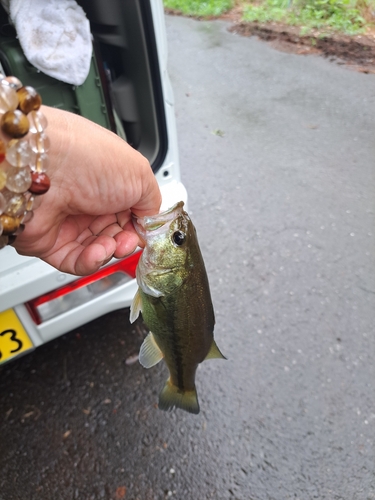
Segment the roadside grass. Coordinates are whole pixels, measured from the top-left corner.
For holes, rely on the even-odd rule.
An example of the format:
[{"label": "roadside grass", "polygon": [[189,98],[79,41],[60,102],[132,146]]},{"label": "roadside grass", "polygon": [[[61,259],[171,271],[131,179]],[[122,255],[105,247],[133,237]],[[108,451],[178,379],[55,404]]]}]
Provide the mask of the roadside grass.
[{"label": "roadside grass", "polygon": [[293,0],[265,0],[260,4],[250,3],[244,5],[243,12],[243,21],[255,21],[262,22],[277,21],[296,26],[300,26],[302,34],[306,34],[313,29],[330,32],[331,31],[341,32],[350,35],[360,34],[365,32],[367,23],[365,17],[363,16],[356,0]]},{"label": "roadside grass", "polygon": [[321,35],[332,32],[338,32],[350,35],[361,34],[374,27],[375,15],[375,0],[206,0],[164,0],[165,7],[178,11],[186,15],[201,17],[219,16],[235,7],[239,8],[242,13],[242,21],[263,23],[272,22],[280,22],[291,25],[300,26],[302,35],[307,34],[313,30],[319,30]]},{"label": "roadside grass", "polygon": [[204,17],[219,16],[232,8],[234,3],[233,0],[168,0],[164,0],[164,6],[171,9],[181,12],[182,14],[200,17]]}]

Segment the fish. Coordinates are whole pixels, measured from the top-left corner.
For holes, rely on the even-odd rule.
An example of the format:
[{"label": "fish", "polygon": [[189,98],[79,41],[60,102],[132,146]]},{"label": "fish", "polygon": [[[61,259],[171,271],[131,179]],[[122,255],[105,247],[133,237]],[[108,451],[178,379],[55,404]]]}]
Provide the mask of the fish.
[{"label": "fish", "polygon": [[207,359],[226,359],[218,348],[214,338],[215,317],[207,275],[195,228],[188,214],[184,209],[184,202],[180,201],[169,209],[154,216],[137,217],[133,213],[133,225],[145,246],[136,270],[138,289],[131,305],[130,322],[133,323],[141,312],[144,323],[150,331],[140,348],[139,361],[143,367],[150,368],[164,359],[169,371],[169,377],[159,395],[159,408],[166,411],[179,408],[193,414],[198,414],[200,410],[195,382],[195,376],[198,365]]}]

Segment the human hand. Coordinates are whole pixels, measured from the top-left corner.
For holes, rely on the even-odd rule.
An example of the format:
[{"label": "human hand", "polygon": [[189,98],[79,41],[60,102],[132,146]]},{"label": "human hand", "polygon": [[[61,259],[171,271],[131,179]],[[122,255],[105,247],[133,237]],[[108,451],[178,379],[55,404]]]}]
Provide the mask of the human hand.
[{"label": "human hand", "polygon": [[139,216],[153,215],[159,212],[161,201],[161,196],[158,184],[147,160],[120,138],[111,132],[80,116],[56,109],[43,106],[41,110],[47,118],[49,125],[47,131],[51,144],[49,153],[50,163],[48,174],[51,180],[51,186],[48,192],[38,198],[38,204],[33,217],[26,225],[24,232],[18,236],[13,246],[22,255],[37,256],[61,271],[78,275],[90,274],[96,271],[112,257],[121,258],[132,253],[141,242],[133,226],[131,219],[131,211]]}]

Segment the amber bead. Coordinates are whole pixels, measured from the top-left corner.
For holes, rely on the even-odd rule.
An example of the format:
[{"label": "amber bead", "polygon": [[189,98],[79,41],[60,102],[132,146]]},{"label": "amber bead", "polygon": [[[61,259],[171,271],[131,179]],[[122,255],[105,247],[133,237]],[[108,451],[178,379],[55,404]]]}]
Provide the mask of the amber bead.
[{"label": "amber bead", "polygon": [[41,97],[34,88],[29,86],[25,86],[20,88],[17,92],[18,97],[19,101],[19,108],[23,113],[27,114],[33,111],[37,111],[40,107],[42,103]]},{"label": "amber bead", "polygon": [[50,180],[48,176],[43,172],[32,172],[31,176],[32,178],[32,183],[29,189],[30,192],[37,195],[43,194],[47,192],[50,187]]},{"label": "amber bead", "polygon": [[20,219],[17,217],[13,217],[4,214],[0,216],[0,222],[2,226],[3,230],[2,234],[5,235],[10,235],[15,232],[19,228],[20,224]]},{"label": "amber bead", "polygon": [[22,111],[18,110],[8,111],[2,116],[1,121],[1,128],[4,133],[13,138],[18,139],[24,137],[28,133],[29,129],[29,122],[26,116]]}]

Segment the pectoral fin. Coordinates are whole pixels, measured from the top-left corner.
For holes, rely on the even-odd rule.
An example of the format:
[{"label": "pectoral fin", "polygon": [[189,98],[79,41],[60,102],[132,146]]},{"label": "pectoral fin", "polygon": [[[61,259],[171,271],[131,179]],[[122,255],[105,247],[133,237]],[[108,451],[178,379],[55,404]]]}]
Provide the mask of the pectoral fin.
[{"label": "pectoral fin", "polygon": [[205,360],[210,359],[227,359],[220,351],[215,341],[216,340],[213,340],[209,351],[205,359]]},{"label": "pectoral fin", "polygon": [[138,289],[133,299],[130,309],[130,315],[129,319],[130,323],[132,323],[138,318],[139,314],[142,310],[142,302],[140,294],[139,289]]},{"label": "pectoral fin", "polygon": [[163,354],[156,342],[151,331],[144,341],[140,349],[139,358],[141,365],[145,368],[149,368],[155,365],[163,358]]}]

